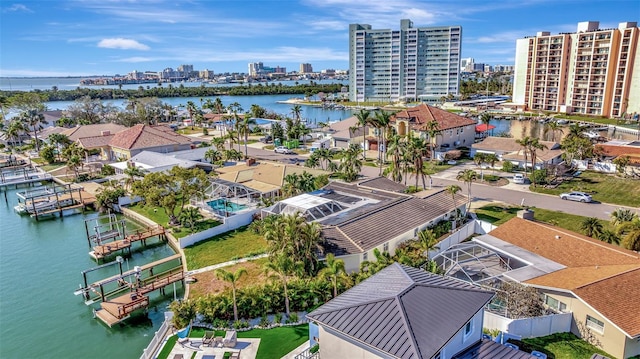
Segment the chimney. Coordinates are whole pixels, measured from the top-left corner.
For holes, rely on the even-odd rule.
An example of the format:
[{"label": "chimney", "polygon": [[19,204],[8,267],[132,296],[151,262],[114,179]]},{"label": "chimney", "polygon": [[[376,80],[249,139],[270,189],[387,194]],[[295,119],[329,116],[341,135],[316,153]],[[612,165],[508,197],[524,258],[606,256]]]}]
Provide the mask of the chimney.
[{"label": "chimney", "polygon": [[527,220],[534,220],[534,211],[533,211],[529,209],[524,209],[517,212],[517,217],[520,218]]},{"label": "chimney", "polygon": [[105,130],[101,131],[101,136],[109,136],[111,134],[110,130]]}]

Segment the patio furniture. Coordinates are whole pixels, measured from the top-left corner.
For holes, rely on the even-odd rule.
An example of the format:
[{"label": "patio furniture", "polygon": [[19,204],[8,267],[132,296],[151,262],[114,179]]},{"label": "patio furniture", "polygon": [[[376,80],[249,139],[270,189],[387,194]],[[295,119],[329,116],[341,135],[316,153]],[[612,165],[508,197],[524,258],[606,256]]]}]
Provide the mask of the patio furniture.
[{"label": "patio furniture", "polygon": [[230,359],[240,359],[240,351],[236,351],[238,352],[232,352],[229,358]]},{"label": "patio furniture", "polygon": [[237,342],[237,335],[236,331],[230,330],[232,331],[227,331],[225,336],[223,340],[223,343],[224,347],[232,348],[236,346]]},{"label": "patio furniture", "polygon": [[214,342],[215,332],[213,331],[205,331],[203,338],[203,345],[206,346],[214,346]]},{"label": "patio furniture", "polygon": [[216,336],[213,343],[214,347],[222,347],[223,345],[223,339],[225,339],[221,336]]},{"label": "patio furniture", "polygon": [[546,359],[547,359],[547,355],[544,353],[537,351],[536,352],[535,350],[531,352],[531,355],[537,358]]},{"label": "patio furniture", "polygon": [[519,347],[518,346],[511,343],[505,343],[504,345],[510,348],[515,350],[519,350]]},{"label": "patio furniture", "polygon": [[175,354],[173,357],[173,359],[184,359],[184,358],[183,354]]}]

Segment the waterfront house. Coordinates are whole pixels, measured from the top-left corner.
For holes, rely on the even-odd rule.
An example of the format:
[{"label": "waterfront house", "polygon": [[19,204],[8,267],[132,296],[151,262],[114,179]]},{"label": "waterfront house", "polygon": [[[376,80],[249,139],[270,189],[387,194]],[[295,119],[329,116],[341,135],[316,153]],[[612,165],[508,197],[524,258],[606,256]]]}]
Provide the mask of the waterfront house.
[{"label": "waterfront house", "polygon": [[[485,138],[480,142],[472,144],[470,156],[474,157],[476,153],[495,154],[499,160],[512,162],[515,166],[524,168],[525,162],[524,148],[513,138],[489,136]],[[558,164],[562,161],[562,155],[564,151],[560,148],[560,144],[550,141],[541,141],[539,142],[547,148],[536,151],[536,169]],[[527,166],[531,168],[531,157],[527,153]]]},{"label": "waterfront house", "polygon": [[129,166],[135,166],[149,173],[167,171],[176,166],[189,169],[197,167],[202,169],[206,172],[210,172],[212,169],[212,165],[208,163],[177,158],[169,154],[147,151],[142,151],[126,161],[118,162],[109,164],[109,166],[114,167],[116,171],[116,174],[124,174],[124,170]]},{"label": "waterfront house", "polygon": [[[467,147],[474,143],[476,121],[426,104],[422,104],[398,112],[391,117],[391,123],[397,133],[402,136],[406,135],[412,132],[415,136],[424,138],[444,152],[450,148]],[[432,139],[430,139],[428,133],[430,122],[436,122],[439,133]]]},{"label": "waterfront house", "polygon": [[[501,278],[537,288],[542,295],[547,309],[560,313],[572,313],[571,321],[565,329],[597,345],[617,358],[628,358],[640,354],[640,264],[640,254],[576,233],[534,220],[532,211],[521,211],[519,215],[486,234],[473,238],[471,242],[463,243],[457,246],[478,246],[483,248],[482,265],[473,265],[468,258],[457,259],[449,254],[456,245],[433,258],[447,274],[479,284],[488,284],[487,280],[495,281]],[[499,259],[501,266],[492,265],[492,256]],[[477,268],[472,274],[469,268]],[[475,252],[467,248],[466,253]]]},{"label": "waterfront house", "polygon": [[113,160],[110,149],[109,144],[115,133],[125,130],[125,126],[112,123],[106,123],[104,124],[99,124],[81,125],[63,130],[61,134],[66,135],[70,141],[75,142],[82,148],[87,151],[98,151],[98,158],[105,160]]},{"label": "waterfront house", "polygon": [[111,158],[119,160],[126,160],[145,150],[154,152],[167,153],[177,151],[186,150],[192,148],[193,144],[190,138],[179,134],[175,132],[169,127],[160,125],[156,126],[139,124],[115,134],[108,144],[111,152]]},{"label": "waterfront house", "polygon": [[531,355],[482,338],[483,318],[483,308],[493,298],[494,293],[468,284],[459,280],[429,273],[419,269],[394,263],[310,313],[306,316],[311,319],[310,330],[318,334],[312,341],[320,343],[321,356],[327,358],[436,358],[440,359],[457,358],[509,358],[513,359],[534,358]]},{"label": "waterfront house", "polygon": [[[344,149],[348,148],[352,144],[358,144],[362,146],[362,140],[363,136],[362,127],[358,125],[358,119],[354,116],[353,116],[338,122],[331,123],[325,132],[326,136],[331,138],[332,147]],[[365,127],[365,131],[367,131],[369,127]]]}]

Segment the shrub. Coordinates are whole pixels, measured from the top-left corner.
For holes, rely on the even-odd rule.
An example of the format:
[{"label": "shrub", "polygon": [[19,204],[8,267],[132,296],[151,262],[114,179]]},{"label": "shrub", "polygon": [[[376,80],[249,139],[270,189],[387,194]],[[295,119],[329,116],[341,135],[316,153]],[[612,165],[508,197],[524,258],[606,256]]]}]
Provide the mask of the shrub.
[{"label": "shrub", "polygon": [[203,135],[209,135],[208,129],[207,128],[203,128]]},{"label": "shrub", "polygon": [[114,175],[115,173],[115,168],[111,166],[102,166],[101,171],[101,175],[106,176]]},{"label": "shrub", "polygon": [[298,322],[299,318],[297,313],[293,312],[294,313],[290,313],[288,320],[287,318],[287,323],[294,323]]},{"label": "shrub", "polygon": [[311,350],[309,350],[311,354],[317,353],[318,352],[320,348],[319,344],[315,344],[314,346],[309,349]]},{"label": "shrub", "polygon": [[413,186],[408,186],[406,190],[405,189],[405,193],[410,193],[408,194],[415,193],[416,193],[420,191],[420,188],[412,185]]},{"label": "shrub", "polygon": [[274,321],[276,324],[280,324],[282,322],[283,314],[279,312],[277,313],[276,313],[274,317]]},{"label": "shrub", "polygon": [[268,327],[271,323],[266,313],[261,317],[259,324],[262,327]]},{"label": "shrub", "polygon": [[512,162],[508,161],[504,161],[502,165],[502,171],[507,172],[513,172],[514,168],[514,164]]}]

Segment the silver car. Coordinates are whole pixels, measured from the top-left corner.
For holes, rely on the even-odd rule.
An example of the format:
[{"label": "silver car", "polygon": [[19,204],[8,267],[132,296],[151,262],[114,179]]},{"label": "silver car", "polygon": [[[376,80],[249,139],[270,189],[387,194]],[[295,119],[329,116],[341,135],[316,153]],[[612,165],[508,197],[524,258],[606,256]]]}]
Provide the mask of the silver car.
[{"label": "silver car", "polygon": [[585,203],[586,202],[592,202],[592,198],[589,194],[582,192],[574,191],[572,192],[564,193],[560,194],[560,198],[564,200],[570,200],[577,201]]}]

